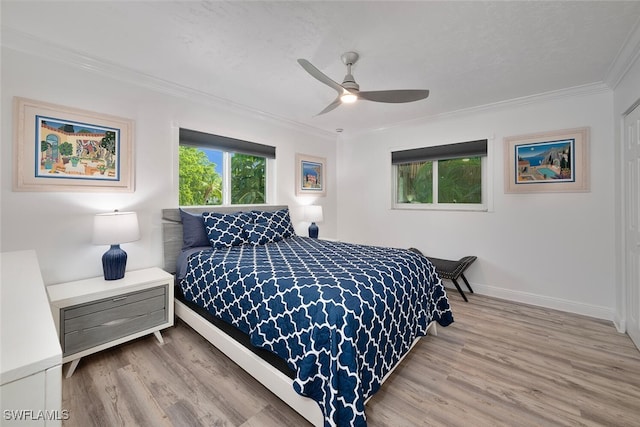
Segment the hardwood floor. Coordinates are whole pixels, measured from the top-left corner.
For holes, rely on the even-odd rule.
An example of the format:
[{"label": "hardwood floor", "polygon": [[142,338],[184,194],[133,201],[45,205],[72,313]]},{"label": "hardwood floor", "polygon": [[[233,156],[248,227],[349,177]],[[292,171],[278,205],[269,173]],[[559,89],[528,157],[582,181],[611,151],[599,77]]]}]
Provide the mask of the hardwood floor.
[{"label": "hardwood floor", "polygon": [[[640,353],[626,335],[617,333],[611,322],[475,295],[465,304],[455,290],[448,292],[455,318],[455,323],[446,328],[438,327],[438,337],[429,336],[421,340],[367,405],[367,418],[369,427],[394,426],[640,426]],[[69,417],[62,426],[232,426],[253,427],[306,426],[307,422],[185,324],[179,321],[175,326],[163,332],[165,344],[161,345],[151,336],[84,358],[71,378],[63,380],[63,409],[69,410]]]}]

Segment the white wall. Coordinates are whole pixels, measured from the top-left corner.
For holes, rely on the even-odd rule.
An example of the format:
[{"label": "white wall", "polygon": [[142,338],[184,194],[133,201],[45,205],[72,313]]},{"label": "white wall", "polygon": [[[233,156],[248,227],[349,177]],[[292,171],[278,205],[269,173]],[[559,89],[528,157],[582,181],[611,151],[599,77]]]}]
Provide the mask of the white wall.
[{"label": "white wall", "polygon": [[[613,320],[615,301],[614,183],[613,94],[609,90],[594,88],[571,96],[541,99],[527,103],[515,103],[446,116],[352,137],[342,136],[338,144],[338,179],[340,190],[338,198],[339,239],[370,244],[420,248],[426,255],[457,260],[466,254],[479,256],[466,275],[479,293],[561,309]],[[392,150],[489,138],[493,180],[493,212],[412,211],[391,209],[391,177],[390,154]],[[591,127],[590,158],[591,191],[586,193],[504,194],[503,137],[583,126]]]},{"label": "white wall", "polygon": [[[614,94],[609,91],[595,91],[580,95],[452,115],[352,137],[343,134],[337,148],[333,137],[310,132],[219,104],[192,101],[114,79],[104,73],[90,71],[2,47],[2,146],[0,152],[1,182],[0,247],[2,251],[36,248],[46,284],[101,275],[100,256],[107,248],[90,245],[93,214],[118,208],[138,211],[143,239],[122,246],[129,254],[129,270],[162,264],[160,209],[177,206],[177,151],[174,126],[182,126],[277,146],[276,194],[273,203],[290,205],[298,233],[306,234],[306,224],[301,222],[299,206],[310,201],[294,197],[294,157],[296,152],[327,158],[328,196],[314,201],[324,206],[325,221],[320,225],[322,235],[355,242],[405,247],[416,246],[429,255],[452,258],[474,253],[480,258],[467,273],[477,292],[612,319],[616,302],[616,246],[614,227],[616,218],[614,139],[618,124],[614,119]],[[135,148],[136,191],[132,193],[13,192],[11,188],[12,162],[12,96],[20,96],[134,119],[136,123]],[[391,210],[390,150],[462,141],[489,137],[493,152],[493,211],[488,213]],[[502,138],[506,136],[581,126],[591,126],[591,189],[590,193],[504,195]],[[640,73],[637,66],[615,93],[616,118],[633,100],[627,92],[639,93]]]},{"label": "white wall", "polygon": [[[121,246],[129,254],[127,270],[162,265],[161,224],[161,208],[177,207],[177,143],[175,127],[181,126],[275,146],[277,150],[275,196],[271,203],[290,205],[296,232],[306,235],[307,224],[302,223],[300,206],[312,202],[309,198],[296,198],[294,188],[295,152],[327,158],[328,195],[314,201],[324,206],[324,221],[320,226],[322,236],[335,236],[337,228],[335,166],[335,137],[312,132],[266,117],[213,103],[196,102],[151,90],[137,84],[126,83],[113,78],[108,70],[92,71],[2,47],[1,103],[2,111],[1,151],[1,222],[0,251],[36,249],[45,283],[49,284],[102,275],[101,256],[108,247],[91,245],[93,214],[117,209],[137,211],[141,227],[142,240]],[[12,99],[14,95],[128,118],[135,120],[135,177],[136,191],[132,193],[12,192]]]}]

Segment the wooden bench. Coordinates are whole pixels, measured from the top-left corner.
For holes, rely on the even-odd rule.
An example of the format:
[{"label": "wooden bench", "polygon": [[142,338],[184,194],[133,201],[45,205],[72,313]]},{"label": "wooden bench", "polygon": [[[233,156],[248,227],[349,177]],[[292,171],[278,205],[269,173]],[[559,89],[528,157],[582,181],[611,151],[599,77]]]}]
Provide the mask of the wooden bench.
[{"label": "wooden bench", "polygon": [[466,303],[468,300],[462,289],[457,281],[458,278],[462,278],[470,293],[475,293],[463,273],[477,258],[476,256],[466,256],[456,261],[430,257],[423,255],[422,252],[415,248],[408,248],[412,251],[426,257],[434,266],[438,275],[439,275],[441,279],[446,279],[451,280],[463,298]]}]

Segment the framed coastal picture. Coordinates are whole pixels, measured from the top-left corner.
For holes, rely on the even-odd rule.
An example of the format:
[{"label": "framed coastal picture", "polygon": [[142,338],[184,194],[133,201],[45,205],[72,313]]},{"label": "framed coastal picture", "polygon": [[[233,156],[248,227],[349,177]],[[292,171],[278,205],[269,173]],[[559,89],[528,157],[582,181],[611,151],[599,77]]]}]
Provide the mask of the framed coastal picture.
[{"label": "framed coastal picture", "polygon": [[307,195],[326,196],[326,159],[324,158],[309,156],[297,153],[296,156],[296,195]]},{"label": "framed coastal picture", "polygon": [[128,119],[23,98],[14,97],[14,160],[13,191],[134,191],[133,166],[133,145],[134,122]]},{"label": "framed coastal picture", "polygon": [[514,136],[504,138],[505,166],[505,193],[556,192],[584,192],[589,191],[589,128],[585,127],[526,135]]}]

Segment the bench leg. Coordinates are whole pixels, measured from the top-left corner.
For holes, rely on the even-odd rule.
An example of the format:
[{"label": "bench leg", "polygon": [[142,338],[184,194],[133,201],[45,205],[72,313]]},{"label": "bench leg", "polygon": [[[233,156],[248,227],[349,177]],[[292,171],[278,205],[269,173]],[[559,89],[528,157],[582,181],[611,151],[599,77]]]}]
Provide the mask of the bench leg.
[{"label": "bench leg", "polygon": [[474,292],[464,274],[461,274],[461,277],[469,290],[471,293],[475,293]]},{"label": "bench leg", "polygon": [[452,279],[452,281],[459,292],[463,298],[465,302],[468,302],[468,300],[463,291],[459,285],[456,279]]}]

